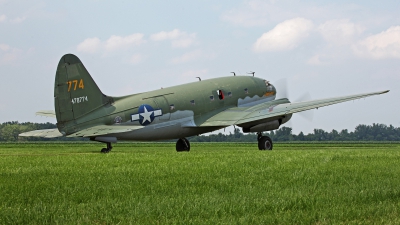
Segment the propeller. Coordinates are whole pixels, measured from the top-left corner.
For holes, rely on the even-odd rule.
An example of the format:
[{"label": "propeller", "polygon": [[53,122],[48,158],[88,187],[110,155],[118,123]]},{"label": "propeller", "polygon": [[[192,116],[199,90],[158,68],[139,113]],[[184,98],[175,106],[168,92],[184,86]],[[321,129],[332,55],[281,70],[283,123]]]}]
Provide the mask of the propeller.
[{"label": "propeller", "polygon": [[[305,119],[310,122],[312,122],[314,115],[314,110],[306,110],[308,111],[304,111],[297,113],[297,114]],[[306,92],[297,99],[296,100],[295,102],[299,102],[310,101],[312,99],[310,94],[308,93],[310,92]]]},{"label": "propeller", "polygon": [[[288,87],[286,78],[282,78],[272,83],[275,87],[277,91],[277,95],[276,99],[286,98],[290,100],[288,101],[294,102],[300,102],[309,101],[312,99],[310,94],[308,93],[310,92],[306,92],[299,97],[294,101],[292,101],[289,95]],[[298,115],[304,119],[310,122],[312,122],[314,115],[314,111],[312,110],[309,110],[297,113],[293,115]],[[287,121],[289,122],[284,125],[292,127],[291,122],[292,121]]]},{"label": "propeller", "polygon": [[277,93],[276,99],[287,98],[289,99],[288,91],[287,86],[287,80],[286,78],[282,78],[273,83],[271,83],[275,86]]}]

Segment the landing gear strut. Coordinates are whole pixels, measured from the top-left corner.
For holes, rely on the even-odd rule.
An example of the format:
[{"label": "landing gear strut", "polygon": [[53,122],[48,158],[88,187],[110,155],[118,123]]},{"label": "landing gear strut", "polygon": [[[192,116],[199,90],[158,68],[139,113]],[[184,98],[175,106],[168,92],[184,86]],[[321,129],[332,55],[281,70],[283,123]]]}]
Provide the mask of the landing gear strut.
[{"label": "landing gear strut", "polygon": [[103,148],[101,151],[101,153],[109,153],[111,151],[112,147],[110,142],[105,143],[107,144],[107,148]]},{"label": "landing gear strut", "polygon": [[179,152],[186,151],[190,151],[190,142],[185,138],[180,138],[176,143],[176,151]]},{"label": "landing gear strut", "polygon": [[259,150],[272,150],[273,146],[273,143],[270,137],[266,136],[262,136],[262,132],[258,132],[257,135],[258,142],[258,146]]}]

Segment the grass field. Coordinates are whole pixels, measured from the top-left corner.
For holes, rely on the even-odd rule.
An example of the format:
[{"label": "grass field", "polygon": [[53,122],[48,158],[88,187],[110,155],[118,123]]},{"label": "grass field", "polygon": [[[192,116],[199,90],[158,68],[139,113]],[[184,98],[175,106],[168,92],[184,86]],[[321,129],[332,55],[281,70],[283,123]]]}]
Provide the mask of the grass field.
[{"label": "grass field", "polygon": [[276,144],[273,151],[259,151],[255,144],[225,143],[193,143],[191,152],[176,153],[173,143],[161,143],[115,144],[111,154],[99,154],[103,144],[89,143],[69,143],[47,144],[34,143],[30,144],[0,144],[0,224],[207,224],[400,224],[400,144]]}]

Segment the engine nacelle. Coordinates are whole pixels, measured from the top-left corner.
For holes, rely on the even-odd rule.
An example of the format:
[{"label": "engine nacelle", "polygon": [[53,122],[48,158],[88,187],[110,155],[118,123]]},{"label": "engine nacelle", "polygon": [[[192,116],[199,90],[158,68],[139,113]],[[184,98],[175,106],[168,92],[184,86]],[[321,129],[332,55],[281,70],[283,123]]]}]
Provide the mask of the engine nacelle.
[{"label": "engine nacelle", "polygon": [[258,132],[269,131],[273,130],[278,129],[281,123],[279,120],[275,120],[273,121],[272,121],[256,125],[252,127],[248,128],[243,127],[243,132],[247,133],[250,132]]}]

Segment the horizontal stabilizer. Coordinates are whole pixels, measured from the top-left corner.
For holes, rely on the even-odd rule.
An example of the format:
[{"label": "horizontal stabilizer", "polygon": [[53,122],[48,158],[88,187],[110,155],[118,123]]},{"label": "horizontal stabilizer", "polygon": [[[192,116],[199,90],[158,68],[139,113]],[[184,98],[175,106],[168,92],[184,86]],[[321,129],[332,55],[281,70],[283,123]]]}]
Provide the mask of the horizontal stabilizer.
[{"label": "horizontal stabilizer", "polygon": [[42,110],[37,112],[34,114],[41,116],[49,117],[53,117],[56,118],[56,115],[54,110]]},{"label": "horizontal stabilizer", "polygon": [[57,128],[53,129],[36,130],[27,132],[19,134],[20,137],[35,137],[52,138],[61,137],[63,136],[62,132],[61,134]]},{"label": "horizontal stabilizer", "polygon": [[77,132],[67,136],[68,137],[93,137],[97,136],[108,135],[112,136],[112,134],[118,133],[122,133],[131,131],[143,128],[143,126],[134,126],[114,125],[99,125],[97,126],[91,127]]}]

